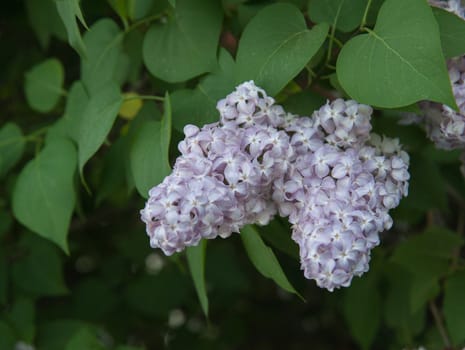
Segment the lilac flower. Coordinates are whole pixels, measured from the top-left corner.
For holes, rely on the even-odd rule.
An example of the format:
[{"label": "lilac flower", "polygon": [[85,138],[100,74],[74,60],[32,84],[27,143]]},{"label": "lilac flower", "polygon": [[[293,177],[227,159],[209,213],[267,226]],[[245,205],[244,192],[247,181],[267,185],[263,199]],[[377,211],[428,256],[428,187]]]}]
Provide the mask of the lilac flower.
[{"label": "lilac flower", "polygon": [[330,290],[349,285],[353,276],[359,276],[368,270],[371,249],[379,244],[379,232],[390,228],[392,224],[388,211],[397,205],[408,189],[408,156],[401,148],[397,140],[371,135],[371,107],[342,99],[327,103],[310,117],[300,117],[287,113],[250,80],[238,86],[235,91],[217,104],[221,122],[198,127],[189,125],[184,128],[185,138],[178,146],[181,155],[176,161],[171,175],[150,191],[150,197],[141,213],[142,219],[146,224],[152,247],[162,249],[165,254],[169,255],[196,244],[203,238],[227,237],[245,225],[253,223],[264,225],[277,213],[288,218],[292,225],[292,239],[299,245],[301,264],[305,277],[316,281],[319,286]]}]

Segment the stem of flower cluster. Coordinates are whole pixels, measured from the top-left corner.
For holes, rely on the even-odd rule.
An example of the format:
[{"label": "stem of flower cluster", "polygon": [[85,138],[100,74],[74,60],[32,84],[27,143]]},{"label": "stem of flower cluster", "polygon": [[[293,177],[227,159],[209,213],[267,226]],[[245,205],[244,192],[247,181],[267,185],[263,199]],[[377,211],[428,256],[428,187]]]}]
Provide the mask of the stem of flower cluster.
[{"label": "stem of flower cluster", "polygon": [[429,300],[429,307],[434,319],[437,328],[442,338],[444,345],[447,349],[451,347],[451,343],[446,330],[440,313],[438,309],[433,300]]}]

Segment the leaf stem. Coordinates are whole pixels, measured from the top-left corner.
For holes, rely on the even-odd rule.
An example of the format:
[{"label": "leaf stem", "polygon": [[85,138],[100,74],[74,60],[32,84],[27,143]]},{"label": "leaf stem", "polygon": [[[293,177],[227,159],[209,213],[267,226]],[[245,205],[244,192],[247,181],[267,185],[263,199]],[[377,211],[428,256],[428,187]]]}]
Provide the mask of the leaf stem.
[{"label": "leaf stem", "polygon": [[366,24],[367,20],[368,13],[371,6],[372,0],[368,0],[367,3],[367,5],[365,9],[364,14],[362,18],[362,20],[359,28],[361,29],[359,30],[363,30]]},{"label": "leaf stem", "polygon": [[442,318],[438,309],[436,305],[433,300],[429,300],[429,308],[432,314],[437,328],[442,338],[444,345],[447,349],[451,347],[451,343],[444,325]]},{"label": "leaf stem", "polygon": [[135,96],[128,96],[123,98],[124,101],[135,100],[133,99],[148,100],[153,100],[162,102],[166,99],[163,97],[151,95],[137,95]]},{"label": "leaf stem", "polygon": [[331,27],[331,31],[329,35],[330,40],[329,41],[327,54],[326,63],[329,63],[331,59],[332,55],[332,50],[333,44],[335,41],[336,40],[335,35],[336,27],[339,16],[342,6],[339,6],[337,10],[337,12],[335,16],[334,22],[333,22]]},{"label": "leaf stem", "polygon": [[125,29],[125,33],[127,33],[143,25],[159,19],[163,17],[165,14],[166,13],[162,12],[161,13],[150,16],[136,22],[126,28]]}]

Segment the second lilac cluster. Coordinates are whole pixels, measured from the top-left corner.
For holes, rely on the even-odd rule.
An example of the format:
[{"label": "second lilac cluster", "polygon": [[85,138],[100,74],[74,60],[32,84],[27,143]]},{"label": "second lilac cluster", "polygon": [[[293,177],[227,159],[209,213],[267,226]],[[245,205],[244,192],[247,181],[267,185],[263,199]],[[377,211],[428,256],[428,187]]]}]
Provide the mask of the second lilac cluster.
[{"label": "second lilac cluster", "polygon": [[329,290],[350,284],[352,277],[368,270],[371,249],[379,243],[379,232],[390,228],[393,222],[387,211],[397,206],[402,196],[408,194],[408,155],[401,150],[398,141],[370,134],[372,108],[353,101],[336,100],[323,106],[310,117],[300,117],[287,113],[251,81],[237,87],[235,91],[217,104],[221,117],[220,122],[207,125],[200,129],[191,125],[184,127],[185,139],[178,145],[181,155],[176,161],[171,175],[150,191],[150,197],[141,213],[153,248],[160,248],[168,255],[181,251],[187,246],[195,245],[203,238],[227,237],[247,224],[266,225],[276,213],[288,218],[293,226],[292,239],[299,245],[301,262],[305,277],[316,280],[318,285]]},{"label": "second lilac cluster", "polygon": [[350,285],[353,276],[360,275],[369,270],[370,250],[379,244],[379,232],[391,228],[392,220],[387,212],[398,205],[401,197],[407,195],[409,178],[408,167],[409,159],[396,140],[380,137],[370,133],[371,128],[370,119],[372,111],[369,106],[359,104],[354,101],[344,101],[339,99],[324,106],[313,114],[311,118],[297,118],[288,123],[286,130],[291,138],[291,144],[296,151],[296,157],[285,177],[276,179],[272,198],[277,202],[281,216],[288,216],[293,228],[292,238],[299,245],[301,262],[305,277],[316,280],[318,285],[331,291],[335,288]]}]

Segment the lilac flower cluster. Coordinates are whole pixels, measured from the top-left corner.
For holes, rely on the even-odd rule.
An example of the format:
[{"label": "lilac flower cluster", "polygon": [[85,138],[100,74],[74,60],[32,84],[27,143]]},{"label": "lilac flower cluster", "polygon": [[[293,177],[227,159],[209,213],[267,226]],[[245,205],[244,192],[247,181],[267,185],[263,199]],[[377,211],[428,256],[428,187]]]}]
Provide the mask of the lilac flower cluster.
[{"label": "lilac flower cluster", "polygon": [[159,247],[168,255],[181,251],[187,246],[195,245],[203,238],[227,237],[247,224],[256,223],[265,226],[276,213],[288,218],[293,226],[292,238],[299,245],[302,268],[307,278],[316,280],[318,285],[329,290],[350,284],[352,277],[368,270],[371,249],[380,243],[378,233],[391,227],[392,220],[387,211],[397,206],[402,196],[408,194],[408,155],[402,151],[397,141],[371,134],[371,107],[351,101],[336,100],[323,106],[310,117],[299,117],[286,112],[252,82],[246,82],[237,87],[235,91],[217,104],[221,117],[220,122],[205,126],[201,129],[191,125],[184,127],[185,138],[179,145],[181,156],[177,159],[172,174],[150,191],[150,198],[141,213],[152,247]]},{"label": "lilac flower cluster", "polygon": [[315,279],[318,285],[331,291],[335,288],[349,285],[353,276],[362,274],[368,270],[371,249],[379,244],[379,232],[392,227],[392,219],[387,212],[398,205],[401,197],[407,195],[409,174],[407,170],[409,159],[407,154],[402,151],[397,140],[382,138],[375,134],[370,135],[371,126],[370,121],[372,110],[369,106],[359,104],[354,101],[345,101],[338,99],[324,106],[313,114],[311,118],[299,118],[291,120],[285,128],[291,138],[291,144],[296,151],[295,159],[285,177],[276,180],[274,185],[273,199],[278,205],[281,216],[289,216],[289,220],[293,225],[292,239],[299,245],[302,268],[306,278]]},{"label": "lilac flower cluster", "polygon": [[438,148],[449,150],[454,149],[460,149],[465,148],[465,56],[454,58],[448,60],[448,68],[454,96],[460,112],[456,112],[448,106],[437,103],[426,101],[420,102],[420,107],[424,114],[424,124],[428,135]]},{"label": "lilac flower cluster", "polygon": [[166,255],[181,251],[187,246],[197,245],[201,238],[228,237],[245,225],[255,223],[266,225],[276,213],[276,205],[270,198],[271,186],[275,179],[281,177],[287,170],[293,151],[289,143],[289,138],[285,132],[272,126],[283,118],[284,112],[281,107],[273,105],[274,101],[251,82],[243,84],[217,105],[221,115],[220,123],[209,124],[200,129],[190,124],[184,128],[185,138],[178,147],[182,155],[176,161],[172,174],[149,192],[150,197],[142,214],[142,219],[146,224],[152,248],[161,248]]}]

